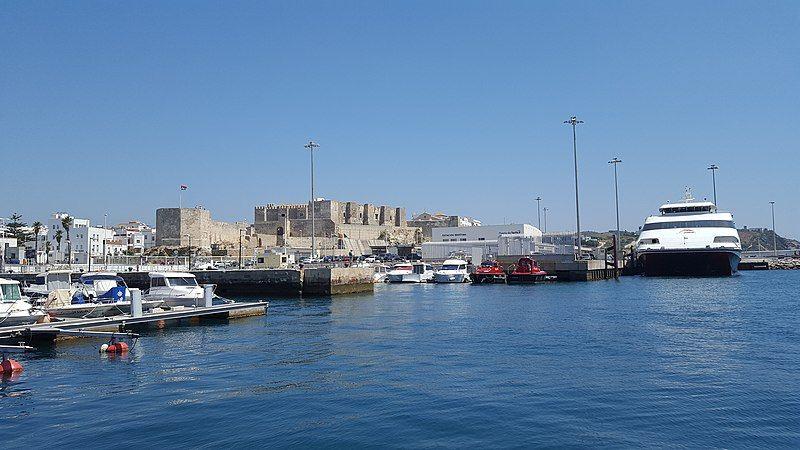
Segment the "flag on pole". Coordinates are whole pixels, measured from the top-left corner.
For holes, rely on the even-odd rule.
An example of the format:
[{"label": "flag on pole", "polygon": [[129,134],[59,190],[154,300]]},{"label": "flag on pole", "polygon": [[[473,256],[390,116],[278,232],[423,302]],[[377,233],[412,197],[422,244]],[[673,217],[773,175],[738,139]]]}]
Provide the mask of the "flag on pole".
[{"label": "flag on pole", "polygon": [[188,186],[186,185],[181,184],[179,189],[183,191],[188,189]]}]

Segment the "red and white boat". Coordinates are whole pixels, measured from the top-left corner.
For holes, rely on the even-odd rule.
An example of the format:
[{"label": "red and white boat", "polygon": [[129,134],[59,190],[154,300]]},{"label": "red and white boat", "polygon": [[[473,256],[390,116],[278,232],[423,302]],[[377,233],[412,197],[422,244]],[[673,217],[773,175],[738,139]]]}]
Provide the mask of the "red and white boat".
[{"label": "red and white boat", "polygon": [[542,270],[532,258],[527,257],[523,257],[518,260],[513,270],[507,277],[507,284],[531,284],[554,279],[556,277],[548,275],[546,271]]},{"label": "red and white boat", "polygon": [[483,284],[506,283],[506,273],[497,260],[488,260],[481,263],[481,265],[469,276],[474,284]]}]

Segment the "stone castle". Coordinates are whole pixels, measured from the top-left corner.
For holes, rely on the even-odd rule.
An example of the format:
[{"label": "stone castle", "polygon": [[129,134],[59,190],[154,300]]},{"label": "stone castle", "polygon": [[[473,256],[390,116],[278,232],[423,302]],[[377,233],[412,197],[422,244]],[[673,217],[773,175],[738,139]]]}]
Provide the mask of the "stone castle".
[{"label": "stone castle", "polygon": [[[408,226],[405,208],[322,199],[313,201],[315,220],[315,236],[323,238],[350,239],[365,241],[380,239],[405,244],[412,244],[419,241],[419,228]],[[288,242],[293,238],[310,237],[312,228],[309,204],[271,204],[255,207],[254,228],[256,233],[277,236],[278,245]]]}]

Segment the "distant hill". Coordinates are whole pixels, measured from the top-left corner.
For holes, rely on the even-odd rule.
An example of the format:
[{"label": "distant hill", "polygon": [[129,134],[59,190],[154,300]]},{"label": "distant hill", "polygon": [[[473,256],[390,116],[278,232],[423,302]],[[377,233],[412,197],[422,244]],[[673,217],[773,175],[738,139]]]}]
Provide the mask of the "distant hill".
[{"label": "distant hill", "polygon": [[[746,251],[769,250],[773,250],[773,230],[762,228],[744,228],[738,230],[742,245],[742,249]],[[800,241],[793,239],[783,237],[777,233],[776,238],[777,250],[797,249],[800,248]]]},{"label": "distant hill", "polygon": [[[757,228],[743,228],[738,230],[742,245],[742,249],[746,251],[759,250],[773,250],[773,233],[771,229]],[[599,232],[595,231],[587,231],[584,235],[583,240],[585,246],[596,247],[607,247],[611,245],[613,235],[614,231]],[[800,249],[800,241],[794,239],[782,237],[779,233],[776,240],[778,250],[796,249]],[[621,239],[623,246],[629,246],[634,242],[638,236],[638,232],[621,231]]]}]

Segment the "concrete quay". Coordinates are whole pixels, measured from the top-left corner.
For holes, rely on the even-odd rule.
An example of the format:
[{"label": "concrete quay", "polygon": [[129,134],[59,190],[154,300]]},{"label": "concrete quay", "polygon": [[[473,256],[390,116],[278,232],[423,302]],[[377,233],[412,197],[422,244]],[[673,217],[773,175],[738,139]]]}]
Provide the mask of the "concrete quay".
[{"label": "concrete quay", "polygon": [[[369,268],[307,268],[303,269],[254,269],[212,270],[192,271],[199,284],[216,284],[216,293],[221,296],[275,296],[292,297],[306,295],[332,295],[363,292],[374,292],[373,269]],[[145,290],[149,288],[149,279],[148,272],[119,272],[118,275],[123,278],[129,287]],[[35,274],[3,274],[3,277],[10,278],[28,284],[34,281]],[[74,281],[78,280],[80,272],[72,275]]]},{"label": "concrete quay", "polygon": [[[599,260],[582,260],[576,261],[572,255],[554,254],[544,254],[529,256],[544,270],[549,274],[557,276],[557,281],[593,281],[598,280],[611,279],[621,275],[622,269],[617,269],[606,267],[605,261]],[[496,259],[505,267],[516,263],[523,256],[500,256]]]}]

